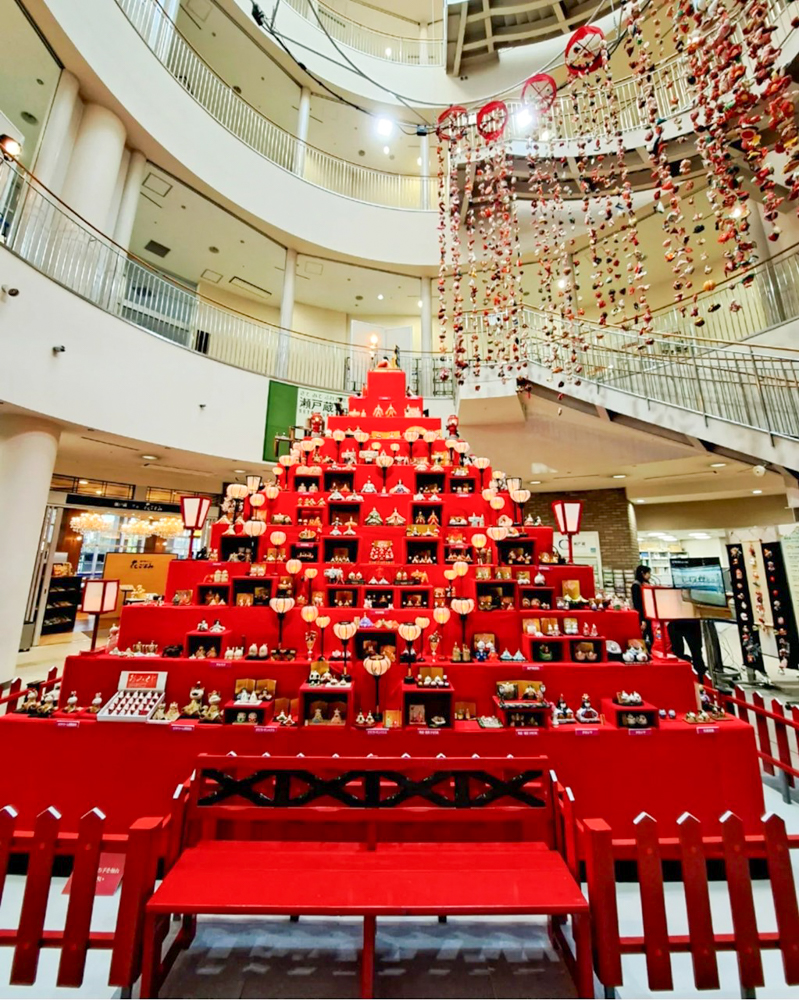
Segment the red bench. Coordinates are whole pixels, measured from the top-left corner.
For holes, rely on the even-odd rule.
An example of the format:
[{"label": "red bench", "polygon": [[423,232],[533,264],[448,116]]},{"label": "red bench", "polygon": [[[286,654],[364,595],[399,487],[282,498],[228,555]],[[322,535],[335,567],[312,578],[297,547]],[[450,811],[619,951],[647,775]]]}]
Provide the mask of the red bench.
[{"label": "red bench", "polygon": [[[148,903],[146,912],[141,997],[154,997],[179,952],[192,940],[198,915],[332,915],[364,917],[361,996],[372,997],[377,916],[446,915],[548,915],[551,936],[574,977],[580,997],[594,996],[587,903],[561,855],[552,848],[555,825],[546,759],[247,758],[202,756],[192,780],[186,815],[185,848]],[[161,954],[172,914],[184,917],[182,927],[165,956]],[[576,952],[573,956],[562,931],[562,923],[571,915]]]}]

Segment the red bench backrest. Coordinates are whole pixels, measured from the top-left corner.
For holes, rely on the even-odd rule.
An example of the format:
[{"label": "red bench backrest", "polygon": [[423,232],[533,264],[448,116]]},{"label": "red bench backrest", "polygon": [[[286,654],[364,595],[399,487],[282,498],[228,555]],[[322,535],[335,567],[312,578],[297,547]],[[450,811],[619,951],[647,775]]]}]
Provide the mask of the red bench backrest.
[{"label": "red bench backrest", "polygon": [[380,841],[542,841],[552,847],[554,834],[553,809],[547,758],[411,758],[252,757],[200,755],[191,783],[187,815],[187,840],[190,845],[200,839],[236,839],[376,842]]}]

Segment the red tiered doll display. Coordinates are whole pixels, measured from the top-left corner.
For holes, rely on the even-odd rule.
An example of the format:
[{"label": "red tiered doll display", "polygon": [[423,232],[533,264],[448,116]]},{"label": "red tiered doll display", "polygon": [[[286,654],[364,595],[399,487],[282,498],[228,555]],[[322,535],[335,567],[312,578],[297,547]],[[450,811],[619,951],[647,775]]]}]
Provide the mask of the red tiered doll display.
[{"label": "red tiered doll display", "polygon": [[[161,813],[201,752],[251,754],[459,756],[546,755],[563,783],[573,787],[579,814],[604,818],[623,836],[639,812],[648,811],[668,826],[686,809],[711,824],[728,808],[753,824],[764,808],[752,732],[746,724],[719,714],[699,715],[698,690],[690,666],[677,660],[647,660],[636,615],[619,600],[596,596],[591,567],[559,563],[553,555],[552,529],[527,522],[485,461],[472,461],[466,442],[442,435],[440,421],[422,416],[423,400],[407,395],[402,371],[378,368],[370,374],[363,394],[350,398],[348,415],[329,418],[327,430],[303,441],[275,468],[275,482],[231,502],[232,511],[212,528],[211,561],[172,561],[164,604],[125,607],[115,650],[70,657],[65,666],[60,709],[43,718],[19,713],[0,719],[0,738],[25,766],[3,797],[30,815],[53,803],[71,820],[97,805],[120,830],[136,817]],[[108,711],[108,703],[131,706],[131,713]],[[32,762],[47,781],[30,781]]]}]

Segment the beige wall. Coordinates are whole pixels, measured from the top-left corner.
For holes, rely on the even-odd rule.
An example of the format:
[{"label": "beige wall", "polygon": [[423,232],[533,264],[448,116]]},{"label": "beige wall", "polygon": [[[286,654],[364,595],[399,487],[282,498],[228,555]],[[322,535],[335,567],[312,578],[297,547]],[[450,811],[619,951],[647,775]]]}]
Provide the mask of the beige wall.
[{"label": "beige wall", "polygon": [[769,496],[660,504],[635,504],[638,531],[672,531],[678,529],[702,529],[711,528],[728,529],[759,525],[785,524],[792,520],[791,511],[787,509],[787,500],[784,494]]}]

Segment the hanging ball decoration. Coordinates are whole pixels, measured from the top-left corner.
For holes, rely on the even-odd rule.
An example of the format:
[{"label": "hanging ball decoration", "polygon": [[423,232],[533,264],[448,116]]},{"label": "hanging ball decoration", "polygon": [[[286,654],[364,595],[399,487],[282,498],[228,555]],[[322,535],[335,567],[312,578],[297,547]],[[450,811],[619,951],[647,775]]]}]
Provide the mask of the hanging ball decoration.
[{"label": "hanging ball decoration", "polygon": [[537,73],[526,80],[521,90],[521,102],[539,113],[544,113],[550,110],[554,102],[557,92],[557,86],[555,80],[549,75],[545,73]]},{"label": "hanging ball decoration", "polygon": [[497,100],[484,105],[478,112],[476,119],[476,127],[481,136],[488,142],[493,142],[501,137],[507,124],[509,115],[507,106],[504,102]]},{"label": "hanging ball decoration", "polygon": [[600,28],[585,24],[574,32],[568,42],[565,51],[564,60],[568,71],[571,76],[578,77],[585,76],[598,70],[602,62],[602,54],[605,36]]},{"label": "hanging ball decoration", "polygon": [[467,110],[461,106],[453,105],[448,108],[437,117],[436,133],[439,140],[458,141],[464,138],[466,131]]}]

